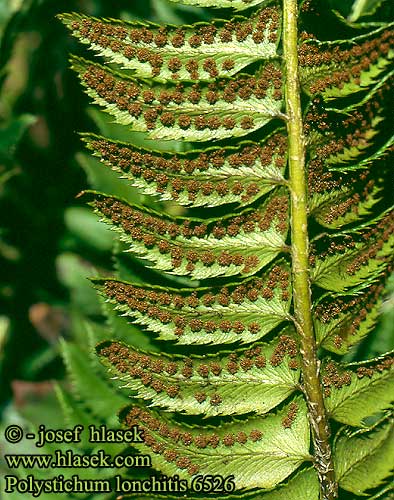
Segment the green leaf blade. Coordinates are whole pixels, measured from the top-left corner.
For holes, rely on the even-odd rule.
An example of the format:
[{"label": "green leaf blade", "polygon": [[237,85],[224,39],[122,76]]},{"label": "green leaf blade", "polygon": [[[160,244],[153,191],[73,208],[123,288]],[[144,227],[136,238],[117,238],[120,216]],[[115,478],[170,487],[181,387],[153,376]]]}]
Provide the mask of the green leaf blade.
[{"label": "green leaf blade", "polygon": [[271,0],[169,0],[176,3],[180,3],[186,5],[191,5],[201,7],[224,8],[232,8],[235,10],[240,11],[256,6],[264,6],[271,3]]},{"label": "green leaf blade", "polygon": [[[364,224],[355,229],[332,236],[323,243],[321,247],[319,241],[313,252],[312,280],[319,287],[336,292],[345,292],[351,288],[356,287],[366,288],[380,277],[387,270],[391,263],[394,247],[394,212],[390,208],[372,221]],[[319,247],[319,256],[315,253]]]},{"label": "green leaf blade", "polygon": [[229,22],[217,21],[210,23],[199,23],[181,28],[174,26],[159,26],[147,23],[123,23],[91,18],[77,14],[66,14],[60,17],[62,21],[81,42],[88,45],[91,49],[111,62],[119,65],[126,70],[133,70],[133,74],[138,78],[154,78],[160,81],[177,81],[190,80],[211,81],[219,77],[232,76],[254,61],[273,59],[276,55],[280,17],[278,9],[270,7],[255,14],[248,18],[236,18]]},{"label": "green leaf blade", "polygon": [[282,118],[282,77],[280,67],[273,62],[263,66],[257,78],[240,74],[233,80],[218,80],[213,84],[195,83],[157,85],[153,88],[146,83],[122,76],[99,65],[74,57],[72,61],[72,67],[79,75],[88,95],[107,112],[115,117],[117,123],[130,126],[133,131],[149,132],[149,138],[156,139],[174,140],[183,139],[196,142],[217,140],[232,137],[240,137],[259,129],[275,118]]},{"label": "green leaf blade", "polygon": [[284,171],[286,163],[286,145],[284,136],[279,131],[260,144],[249,142],[242,144],[238,147],[210,148],[206,150],[172,154],[156,153],[134,147],[125,143],[119,143],[94,136],[84,136],[87,146],[108,166],[133,186],[141,190],[144,194],[158,196],[164,201],[170,200],[182,205],[195,207],[204,206],[214,207],[229,203],[237,203],[241,206],[249,204],[270,191],[276,186],[284,182]]},{"label": "green leaf blade", "polygon": [[[173,428],[167,425],[160,431],[154,430],[159,422],[152,413],[136,408],[122,412],[120,419],[128,426],[142,423],[145,434],[145,443],[137,446],[146,451],[147,445],[158,452],[151,455],[153,465],[169,475],[177,474],[182,478],[190,479],[196,474],[219,474],[223,476],[235,475],[234,480],[237,489],[243,488],[247,489],[260,488],[269,489],[274,487],[284,480],[305,461],[310,459],[309,452],[309,430],[306,417],[306,408],[302,399],[298,398],[276,415],[268,415],[263,419],[256,417],[246,421],[227,424],[215,429],[215,433],[201,434],[197,428],[181,427]],[[164,448],[168,451],[163,453]],[[176,435],[177,439],[172,438]]]},{"label": "green leaf blade", "polygon": [[116,280],[107,280],[99,279],[93,280],[102,295],[117,312],[154,332],[159,333],[159,340],[175,340],[180,344],[212,344],[221,343],[225,344],[237,342],[246,343],[254,342],[266,335],[288,318],[291,301],[290,273],[286,264],[280,262],[260,276],[234,284],[229,284],[224,287],[187,289],[179,290],[160,287],[139,286]]},{"label": "green leaf blade", "polygon": [[[325,100],[329,100],[341,98],[357,93],[374,85],[392,66],[392,60],[394,56],[394,49],[393,24],[364,35],[357,37],[350,41],[330,42],[321,42],[314,40],[308,40],[301,45],[300,50],[301,78],[304,90],[312,96],[316,94],[322,95]],[[375,49],[382,44],[386,44],[380,52]]]},{"label": "green leaf blade", "polygon": [[354,366],[349,365],[350,370],[343,370],[331,362],[326,366],[323,377],[326,393],[325,403],[330,416],[339,422],[358,427],[366,427],[365,421],[368,417],[372,417],[392,407],[394,400],[394,364],[392,356],[385,356],[373,362],[364,362]]},{"label": "green leaf blade", "polygon": [[259,209],[245,211],[243,215],[230,216],[219,220],[187,219],[174,218],[169,216],[164,217],[156,212],[140,207],[133,206],[115,198],[96,193],[86,193],[98,214],[120,234],[120,239],[130,246],[130,252],[151,262],[154,268],[182,276],[188,275],[197,280],[221,276],[232,276],[237,274],[248,276],[255,273],[269,263],[286,248],[285,239],[288,228],[288,196],[282,189],[273,192]]},{"label": "green leaf blade", "polygon": [[393,423],[390,421],[373,430],[368,432],[357,432],[349,436],[345,435],[340,436],[337,440],[335,448],[334,461],[340,486],[344,489],[359,495],[364,495],[369,490],[383,484],[383,482],[392,472],[394,461],[394,438]]},{"label": "green leaf blade", "polygon": [[167,410],[193,415],[202,414],[208,417],[220,415],[239,415],[253,412],[263,414],[274,408],[294,392],[298,383],[299,374],[295,340],[288,336],[281,336],[280,340],[267,345],[259,345],[245,351],[238,351],[220,357],[214,356],[179,358],[138,352],[121,344],[105,342],[97,347],[101,360],[122,383],[122,387],[137,392],[137,397],[150,401],[150,406],[159,406]]}]

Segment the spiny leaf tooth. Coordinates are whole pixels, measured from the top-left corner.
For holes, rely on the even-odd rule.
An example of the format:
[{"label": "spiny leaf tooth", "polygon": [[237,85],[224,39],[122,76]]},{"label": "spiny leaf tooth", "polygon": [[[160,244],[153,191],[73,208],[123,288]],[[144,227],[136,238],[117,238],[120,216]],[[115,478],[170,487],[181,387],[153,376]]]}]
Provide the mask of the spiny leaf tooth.
[{"label": "spiny leaf tooth", "polygon": [[78,58],[73,58],[72,67],[78,74],[90,97],[116,119],[117,123],[131,126],[132,130],[149,132],[149,137],[155,139],[184,139],[192,141],[205,141],[242,136],[260,128],[274,118],[284,118],[281,112],[282,102],[282,75],[279,65],[272,62],[262,67],[257,77],[239,74],[233,79],[218,80],[211,84],[197,83],[184,83],[150,86],[145,82],[128,78],[103,67]]},{"label": "spiny leaf tooth", "polygon": [[304,400],[296,397],[289,405],[275,415],[250,418],[241,422],[236,421],[214,428],[213,432],[206,432],[206,428],[190,428],[184,425],[175,427],[153,413],[137,407],[126,409],[120,414],[120,420],[130,427],[137,425],[144,430],[144,444],[137,444],[137,448],[145,452],[148,447],[151,454],[153,465],[164,473],[170,475],[178,474],[181,478],[190,479],[198,474],[219,474],[225,477],[233,475],[236,489],[273,488],[298,468],[305,460],[309,460],[309,433]]},{"label": "spiny leaf tooth", "polygon": [[174,340],[181,344],[227,343],[238,342],[245,343],[254,342],[265,335],[288,318],[291,300],[290,272],[286,264],[280,262],[262,275],[236,284],[229,284],[221,288],[209,288],[190,290],[174,290],[157,287],[144,287],[114,280],[93,280],[99,288],[104,297],[124,316],[131,317],[138,323],[159,334],[159,339]]},{"label": "spiny leaf tooth", "polygon": [[285,240],[288,228],[288,196],[284,190],[276,190],[259,209],[247,209],[239,215],[223,218],[219,220],[183,219],[163,216],[153,211],[130,205],[113,197],[90,193],[95,210],[120,234],[121,240],[129,244],[131,252],[150,261],[154,268],[180,275],[189,275],[196,279],[239,274],[246,276],[253,274],[273,260],[285,247]]},{"label": "spiny leaf tooth", "polygon": [[64,14],[61,19],[77,38],[111,62],[121,65],[122,69],[133,70],[137,78],[154,78],[162,81],[171,80],[175,81],[192,80],[208,81],[225,76],[232,76],[251,63],[260,60],[270,59],[276,56],[280,18],[280,12],[278,8],[270,7],[262,10],[249,18],[236,18],[228,22],[216,21],[180,27],[149,24],[118,22],[91,18],[77,14]]},{"label": "spiny leaf tooth", "polygon": [[110,372],[122,381],[122,387],[136,391],[137,397],[151,401],[150,406],[160,406],[172,411],[195,415],[202,414],[209,416],[255,413],[263,414],[275,407],[294,392],[299,378],[298,346],[293,338],[287,335],[282,335],[279,340],[267,345],[256,345],[250,349],[216,357],[212,356],[198,357],[171,357],[139,352],[117,342],[104,342],[97,347],[97,351],[103,363],[110,367]]},{"label": "spiny leaf tooth", "polygon": [[238,147],[216,148],[182,154],[170,154],[150,152],[124,143],[119,143],[94,136],[89,136],[84,138],[88,145],[103,162],[117,172],[134,186],[142,190],[144,194],[160,196],[161,200],[172,200],[182,205],[201,206],[216,206],[229,203],[249,204],[271,190],[277,185],[284,182],[284,171],[286,164],[286,138],[282,132],[277,132],[261,144],[249,143],[242,144]]}]

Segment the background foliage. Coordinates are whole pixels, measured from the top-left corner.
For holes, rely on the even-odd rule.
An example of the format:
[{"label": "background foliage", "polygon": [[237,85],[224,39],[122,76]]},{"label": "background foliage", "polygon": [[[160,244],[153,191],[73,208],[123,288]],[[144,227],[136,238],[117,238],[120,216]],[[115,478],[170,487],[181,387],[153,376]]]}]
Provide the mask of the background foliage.
[{"label": "background foliage", "polygon": [[[61,381],[56,390],[65,412],[71,407],[71,400],[77,397],[81,408],[80,419],[85,418],[88,409],[90,422],[97,420],[115,424],[114,409],[121,406],[122,397],[101,379],[102,368],[89,353],[96,342],[106,337],[101,303],[86,276],[109,273],[113,265],[113,237],[75,194],[88,186],[120,195],[138,196],[82,151],[80,139],[75,131],[90,130],[117,139],[125,139],[123,128],[108,124],[99,111],[90,107],[74,75],[69,69],[69,52],[84,56],[84,52],[55,18],[56,13],[75,11],[90,15],[181,24],[209,19],[210,14],[203,10],[171,3],[167,0],[147,0],[143,2],[91,0],[2,0],[0,7],[0,258],[0,361],[2,426],[16,420],[59,427],[63,422],[51,380]],[[390,2],[331,0],[331,4],[355,23],[393,19],[393,8]],[[358,347],[357,358],[362,359],[393,349],[394,283],[391,279],[392,299],[387,299],[384,315],[376,333]],[[320,38],[341,38],[341,23],[328,15],[318,28]],[[66,382],[65,364],[83,372],[79,374],[92,382],[83,386]],[[113,401],[113,405],[98,406],[104,390]],[[120,333],[124,325],[119,318],[112,317]],[[145,338],[141,336],[141,347],[147,347]],[[121,269],[122,259],[118,256],[116,263]],[[79,415],[69,413],[70,422]],[[134,280],[144,278],[136,273]],[[141,135],[141,143],[148,145]],[[332,25],[337,31],[333,36]]]}]

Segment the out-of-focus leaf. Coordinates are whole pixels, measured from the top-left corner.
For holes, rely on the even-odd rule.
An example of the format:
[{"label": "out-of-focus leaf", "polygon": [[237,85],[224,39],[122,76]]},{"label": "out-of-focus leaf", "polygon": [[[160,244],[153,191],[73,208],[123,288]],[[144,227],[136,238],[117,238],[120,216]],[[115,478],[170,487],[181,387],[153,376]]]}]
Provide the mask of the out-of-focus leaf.
[{"label": "out-of-focus leaf", "polygon": [[13,15],[21,9],[24,2],[24,0],[2,0],[0,3],[0,38],[3,34],[8,22],[9,22]]},{"label": "out-of-focus leaf", "polygon": [[76,255],[72,253],[63,253],[57,257],[56,265],[60,282],[70,290],[71,297],[71,301],[87,314],[101,314],[100,304],[96,293],[88,279],[97,273],[90,263],[82,260]]},{"label": "out-of-focus leaf", "polygon": [[137,190],[129,185],[119,178],[117,174],[100,163],[96,158],[81,153],[77,153],[77,160],[84,170],[88,178],[89,184],[98,190],[104,190],[112,193],[116,193],[118,196],[137,203],[140,203],[141,198]]},{"label": "out-of-focus leaf", "polygon": [[97,251],[106,252],[111,251],[113,244],[113,235],[104,224],[98,221],[96,216],[89,209],[82,207],[71,207],[66,209],[64,217],[66,226],[72,235],[76,237],[78,240]]},{"label": "out-of-focus leaf", "polygon": [[0,162],[5,162],[11,159],[15,151],[17,145],[28,127],[35,122],[36,118],[30,114],[24,114],[11,119],[0,127]]},{"label": "out-of-focus leaf", "polygon": [[382,4],[386,0],[356,0],[353,4],[351,13],[348,19],[351,22],[355,22],[360,18],[365,16],[374,14],[376,11]]}]

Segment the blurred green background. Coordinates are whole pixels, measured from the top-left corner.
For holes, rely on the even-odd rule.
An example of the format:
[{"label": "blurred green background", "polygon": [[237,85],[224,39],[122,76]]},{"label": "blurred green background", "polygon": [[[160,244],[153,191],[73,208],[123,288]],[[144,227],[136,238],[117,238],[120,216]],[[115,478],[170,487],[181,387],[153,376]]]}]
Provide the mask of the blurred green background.
[{"label": "blurred green background", "polygon": [[[88,101],[69,67],[69,53],[84,54],[82,49],[55,17],[57,13],[75,11],[97,16],[104,16],[134,20],[151,20],[159,22],[180,23],[206,19],[208,14],[190,7],[176,6],[165,0],[130,1],[120,0],[110,2],[98,0],[0,0],[0,90],[0,270],[0,345],[2,388],[0,395],[2,406],[12,397],[12,380],[38,381],[62,377],[63,373],[55,348],[60,335],[69,335],[67,308],[74,301],[86,315],[99,314],[93,291],[84,277],[93,273],[91,262],[108,270],[111,266],[112,235],[100,226],[88,209],[74,198],[91,181],[95,181],[91,158],[76,156],[83,148],[77,131],[97,131],[106,126],[97,110],[87,110]],[[95,182],[111,191],[110,178]],[[111,130],[100,130],[110,136]]]},{"label": "blurred green background", "polygon": [[[6,0],[0,0],[0,384],[0,419],[3,423],[27,420],[38,424],[43,419],[59,427],[62,423],[52,381],[62,381],[66,378],[65,360],[76,364],[84,349],[88,350],[100,336],[104,336],[102,306],[86,277],[110,272],[113,265],[113,236],[75,196],[88,186],[131,197],[137,195],[111,173],[101,168],[98,162],[84,153],[78,132],[95,131],[111,137],[125,139],[124,130],[108,123],[101,113],[91,107],[74,74],[69,68],[69,53],[87,55],[56,18],[57,13],[75,11],[91,15],[179,24],[208,20],[212,14],[205,10],[171,3],[167,0]],[[382,320],[375,335],[360,347],[358,355],[364,357],[381,353],[394,348],[393,332],[394,312],[394,280],[392,280]],[[375,20],[389,19],[394,14],[391,1],[383,3],[375,15]],[[346,16],[351,10],[352,0],[331,0],[331,4]],[[321,37],[333,37],[332,26],[323,12],[325,22],[318,27]],[[345,36],[348,28],[337,19],[335,37]],[[66,408],[69,395],[58,387],[58,395]],[[104,411],[110,420],[118,401],[114,401],[114,405]],[[70,347],[65,351],[61,343],[62,338],[68,339]],[[94,386],[84,391],[95,399]],[[96,325],[96,331],[92,334],[92,325]],[[215,12],[217,18],[225,13]],[[136,135],[133,141],[143,140]]]},{"label": "blurred green background", "polygon": [[[126,395],[119,395],[93,354],[95,343],[109,335],[105,322],[103,306],[87,278],[101,274],[110,274],[114,264],[112,235],[76,196],[83,189],[91,187],[135,199],[138,194],[84,152],[78,132],[94,131],[110,137],[126,139],[124,128],[111,125],[101,112],[91,107],[69,65],[69,53],[88,57],[87,52],[74,40],[56,17],[58,13],[75,11],[94,16],[172,23],[177,24],[210,19],[206,11],[178,5],[163,0],[132,1],[128,0],[0,0],[0,470],[1,496],[11,500],[26,498],[23,494],[3,492],[4,474],[10,473],[2,459],[5,453],[53,452],[53,448],[37,450],[33,443],[24,439],[17,445],[11,445],[4,440],[4,429],[11,424],[19,424],[25,429],[34,430],[41,424],[54,428],[72,427],[77,424],[105,424],[111,428],[117,425],[116,410],[127,402]],[[124,445],[104,445],[105,451],[112,455],[124,451]],[[75,452],[94,453],[92,446],[84,439]],[[36,477],[48,478],[48,471],[33,470]],[[129,326],[115,318],[118,330]],[[28,471],[18,470],[18,476],[26,475]],[[59,498],[48,494],[43,499]],[[72,471],[60,471],[67,477]],[[144,140],[137,134],[135,142]],[[66,365],[72,376],[67,378]]]}]

